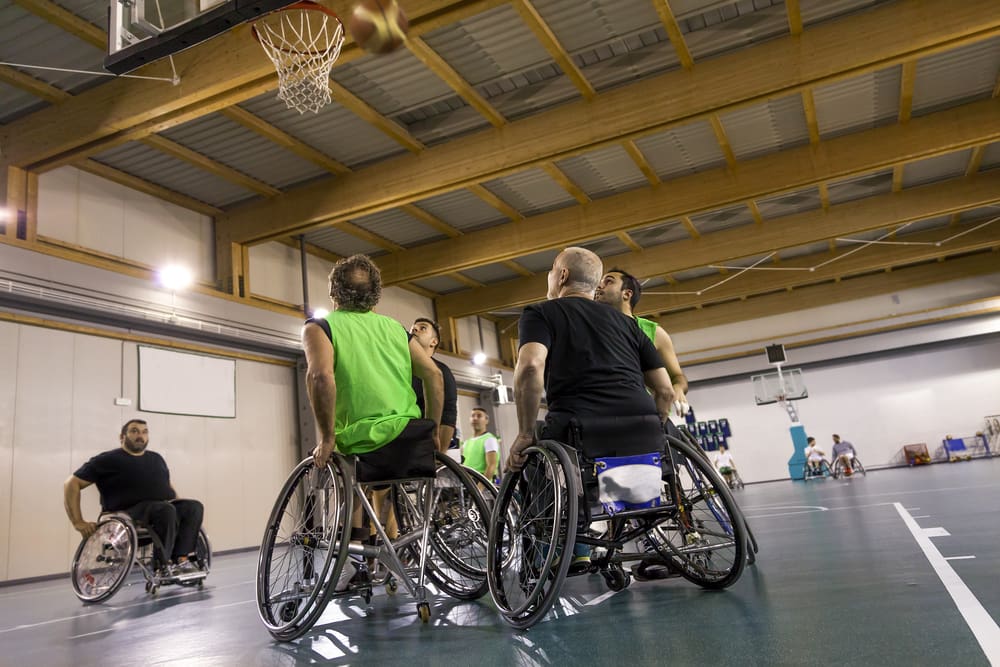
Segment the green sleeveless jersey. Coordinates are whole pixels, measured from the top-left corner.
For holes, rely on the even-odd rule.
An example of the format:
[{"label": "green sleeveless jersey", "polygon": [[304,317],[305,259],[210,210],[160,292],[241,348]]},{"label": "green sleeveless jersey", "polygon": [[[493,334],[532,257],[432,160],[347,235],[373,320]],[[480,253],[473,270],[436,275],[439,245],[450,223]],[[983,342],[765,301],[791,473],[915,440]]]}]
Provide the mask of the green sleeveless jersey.
[{"label": "green sleeveless jersey", "polygon": [[464,441],[461,446],[461,451],[463,458],[463,465],[474,469],[485,475],[487,469],[485,445],[485,441],[490,438],[498,439],[491,432],[487,432],[482,435],[473,437]]},{"label": "green sleeveless jersey", "polygon": [[655,346],[655,334],[657,326],[657,322],[640,317],[634,317],[639,327]]},{"label": "green sleeveless jersey", "polygon": [[421,416],[411,384],[412,369],[407,332],[396,320],[371,312],[363,313],[337,310],[328,314],[325,319],[329,323],[334,351],[334,372],[337,389],[335,425],[338,450],[345,454],[360,454],[375,450],[394,440],[411,420]]}]

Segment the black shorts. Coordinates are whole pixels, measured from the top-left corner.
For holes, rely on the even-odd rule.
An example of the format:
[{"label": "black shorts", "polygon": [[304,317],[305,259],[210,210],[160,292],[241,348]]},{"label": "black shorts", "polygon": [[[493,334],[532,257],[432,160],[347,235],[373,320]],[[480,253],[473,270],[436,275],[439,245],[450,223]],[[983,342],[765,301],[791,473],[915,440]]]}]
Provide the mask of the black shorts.
[{"label": "black shorts", "polygon": [[359,482],[373,482],[422,477],[434,477],[436,468],[434,456],[436,444],[433,438],[434,421],[421,419],[412,419],[396,439],[376,450],[356,456],[356,474]]}]

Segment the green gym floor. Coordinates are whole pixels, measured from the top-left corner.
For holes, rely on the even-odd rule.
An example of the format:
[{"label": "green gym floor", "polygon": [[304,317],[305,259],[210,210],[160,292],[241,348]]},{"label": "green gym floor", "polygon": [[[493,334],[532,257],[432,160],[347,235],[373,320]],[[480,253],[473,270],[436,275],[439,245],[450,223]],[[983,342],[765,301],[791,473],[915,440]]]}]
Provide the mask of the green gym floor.
[{"label": "green gym floor", "polygon": [[109,603],[85,607],[74,598],[68,579],[0,587],[0,665],[45,667],[98,665],[271,666],[325,664],[434,666],[553,665],[990,665],[988,655],[1000,666],[1000,501],[1000,459],[869,472],[866,478],[752,485],[736,493],[761,547],[756,565],[747,568],[739,582],[724,592],[707,592],[681,579],[634,583],[626,590],[611,594],[598,575],[569,579],[554,612],[526,633],[504,625],[487,598],[471,603],[435,596],[431,624],[421,625],[411,599],[402,592],[393,599],[380,592],[367,607],[362,601],[331,605],[313,632],[292,644],[274,643],[258,619],[254,597],[255,552],[217,557],[204,591],[164,588],[157,599],[148,599],[140,585],[123,588]]}]

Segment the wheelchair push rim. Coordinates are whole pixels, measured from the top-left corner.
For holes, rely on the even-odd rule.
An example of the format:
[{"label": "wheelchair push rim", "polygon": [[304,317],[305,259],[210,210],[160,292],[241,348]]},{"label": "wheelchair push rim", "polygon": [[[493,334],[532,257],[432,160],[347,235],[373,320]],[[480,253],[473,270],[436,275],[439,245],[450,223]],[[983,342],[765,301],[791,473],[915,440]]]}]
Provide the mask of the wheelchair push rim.
[{"label": "wheelchair push rim", "polygon": [[[571,560],[570,553],[575,543],[578,517],[578,482],[572,473],[575,469],[562,445],[552,441],[543,441],[525,450],[527,460],[522,470],[504,476],[490,523],[488,584],[495,604],[508,624],[521,629],[530,627],[547,613],[558,596],[569,569]],[[498,519],[507,516],[512,509],[517,513],[513,522]]]},{"label": "wheelchair push rim", "polygon": [[299,463],[287,479],[274,505],[264,533],[257,567],[256,594],[259,616],[271,634],[279,640],[288,641],[297,638],[309,630],[322,613],[332,591],[331,583],[336,581],[347,560],[352,502],[352,490],[339,457],[335,455],[325,468],[316,468],[310,458]]},{"label": "wheelchair push rim", "polygon": [[75,593],[80,600],[87,603],[97,603],[107,600],[117,592],[127,578],[133,564],[137,548],[136,533],[129,523],[118,517],[109,517],[99,522],[94,534],[80,541],[73,559],[71,580]]}]

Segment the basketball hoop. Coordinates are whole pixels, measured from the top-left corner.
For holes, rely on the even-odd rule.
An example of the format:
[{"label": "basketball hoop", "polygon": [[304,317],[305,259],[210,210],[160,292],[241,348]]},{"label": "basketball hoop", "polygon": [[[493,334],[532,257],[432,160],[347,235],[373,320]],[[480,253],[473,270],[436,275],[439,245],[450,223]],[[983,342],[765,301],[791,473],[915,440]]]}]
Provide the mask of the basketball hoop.
[{"label": "basketball hoop", "polygon": [[252,26],[252,32],[276,68],[279,80],[278,98],[283,100],[289,108],[297,110],[300,114],[309,111],[316,112],[331,101],[329,82],[331,68],[339,56],[345,39],[343,24],[333,11],[309,0],[304,0],[262,16]]}]

